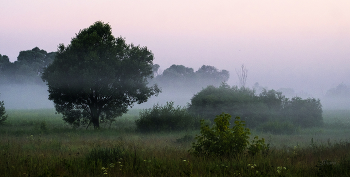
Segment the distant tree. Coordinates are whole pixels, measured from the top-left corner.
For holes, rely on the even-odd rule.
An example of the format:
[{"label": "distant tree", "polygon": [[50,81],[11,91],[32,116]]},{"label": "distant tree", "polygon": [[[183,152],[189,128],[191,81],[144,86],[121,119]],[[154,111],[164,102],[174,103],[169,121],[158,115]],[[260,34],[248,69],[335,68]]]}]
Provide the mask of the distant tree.
[{"label": "distant tree", "polygon": [[337,86],[337,87],[329,89],[326,94],[327,97],[333,97],[337,98],[337,97],[339,98],[350,97],[350,89],[346,84],[342,83]]},{"label": "distant tree", "polygon": [[195,72],[196,76],[201,83],[198,83],[203,86],[211,85],[218,86],[222,83],[227,81],[229,78],[229,72],[226,70],[219,71],[218,69],[213,66],[205,65],[204,65]]},{"label": "distant tree", "polygon": [[0,53],[0,82],[1,84],[5,84],[9,82],[9,77],[13,77],[14,74],[15,73],[10,71],[14,71],[14,67],[13,63],[10,62],[8,56],[4,55],[1,55]]},{"label": "distant tree", "polygon": [[20,52],[18,58],[17,56],[17,61],[15,62],[17,69],[17,74],[19,77],[22,76],[26,77],[31,76],[40,80],[40,77],[45,67],[46,67],[50,64],[51,64],[54,59],[56,53],[54,52],[48,53],[44,50],[40,49],[36,47],[31,50],[21,51]]},{"label": "distant tree", "polygon": [[247,69],[243,64],[240,69],[241,70],[236,70],[237,75],[239,79],[240,85],[241,87],[245,87],[248,74],[248,70]]},{"label": "distant tree", "polygon": [[14,63],[11,63],[6,55],[0,56],[0,76],[1,74],[0,82],[8,84],[22,84],[26,83],[43,84],[42,80],[40,78],[44,68],[48,66],[53,60],[55,56],[56,52],[47,53],[45,50],[42,50],[36,47],[31,50],[20,51],[19,55],[17,59]]},{"label": "distant tree", "polygon": [[42,79],[47,82],[49,89],[49,100],[53,100],[57,112],[63,114],[63,119],[70,124],[77,126],[84,124],[88,126],[92,123],[95,129],[100,127],[100,121],[110,120],[127,112],[129,106],[131,106],[135,103],[141,103],[146,101],[151,95],[157,95],[160,91],[156,85],[148,87],[147,79],[152,77],[153,54],[145,47],[130,45],[126,44],[122,37],[115,38],[112,34],[110,25],[97,21],[88,28],[82,30],[71,40],[71,44],[67,46],[60,44],[58,48],[58,52],[54,61],[43,72]]},{"label": "distant tree", "polygon": [[[176,64],[172,65],[168,68],[164,70],[162,74],[158,75],[154,78],[152,82],[155,83],[159,84],[162,88],[184,88],[191,87],[191,85],[195,80],[195,75],[193,69],[191,68],[186,67],[182,65],[174,65]],[[156,67],[158,66],[153,66]]]},{"label": "distant tree", "polygon": [[309,127],[322,125],[323,119],[322,115],[323,109],[322,111],[322,106],[319,99],[310,98],[304,99],[303,99],[299,97],[294,97],[290,100],[287,100],[284,104],[283,112],[282,113],[283,117],[292,122],[296,125],[299,125],[303,127]]},{"label": "distant tree", "polygon": [[5,115],[6,113],[4,103],[4,101],[0,101],[0,125],[4,123],[4,121],[8,120],[7,119],[7,115]]},{"label": "distant tree", "polygon": [[10,63],[9,59],[7,55],[1,55],[0,53],[0,70],[2,70],[5,66],[6,68],[6,65],[10,64]]}]

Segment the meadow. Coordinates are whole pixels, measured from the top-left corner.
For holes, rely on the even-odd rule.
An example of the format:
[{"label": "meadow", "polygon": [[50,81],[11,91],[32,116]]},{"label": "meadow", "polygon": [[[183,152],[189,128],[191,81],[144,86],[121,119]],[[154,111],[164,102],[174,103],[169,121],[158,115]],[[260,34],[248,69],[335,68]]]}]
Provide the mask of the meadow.
[{"label": "meadow", "polygon": [[104,125],[98,130],[80,128],[74,129],[62,121],[62,116],[55,113],[55,109],[41,109],[39,110],[7,110],[8,118],[5,124],[0,126],[0,176],[126,176],[350,176],[350,110],[324,110],[323,116],[324,120],[324,126],[301,129],[297,134],[289,135],[278,135],[263,133],[253,130],[251,137],[258,136],[265,139],[266,143],[270,146],[269,150],[254,156],[244,153],[234,157],[194,156],[188,152],[196,135],[200,131],[164,132],[144,134],[135,131],[135,125],[134,121],[138,118],[140,110],[133,109],[111,124]]}]

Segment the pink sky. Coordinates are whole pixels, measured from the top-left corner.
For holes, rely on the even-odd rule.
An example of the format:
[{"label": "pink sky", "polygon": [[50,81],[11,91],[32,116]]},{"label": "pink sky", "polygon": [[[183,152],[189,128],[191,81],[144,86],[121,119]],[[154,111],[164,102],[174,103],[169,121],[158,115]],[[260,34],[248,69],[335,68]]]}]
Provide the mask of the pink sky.
[{"label": "pink sky", "polygon": [[103,0],[99,1],[85,0],[64,0],[58,1],[36,0],[13,0],[9,1],[1,0],[0,23],[0,54],[9,56],[11,61],[15,61],[20,51],[32,49],[36,46],[49,52],[55,51],[59,43],[69,44],[70,40],[81,29],[86,28],[98,20],[109,23],[112,27],[114,36],[124,36],[127,42],[148,47],[155,54],[155,61],[163,70],[173,64],[180,64],[197,69],[202,65],[211,65],[221,69],[229,70],[231,74],[230,84],[237,84],[238,80],[234,71],[244,64],[248,69],[248,85],[252,85],[258,81],[261,85],[276,89],[283,87],[290,87],[296,90],[304,90],[318,94],[324,92],[342,82],[350,86],[350,0],[331,1],[327,0],[243,0],[224,0],[220,1],[198,0],[185,1],[181,0],[139,0],[121,1]]}]

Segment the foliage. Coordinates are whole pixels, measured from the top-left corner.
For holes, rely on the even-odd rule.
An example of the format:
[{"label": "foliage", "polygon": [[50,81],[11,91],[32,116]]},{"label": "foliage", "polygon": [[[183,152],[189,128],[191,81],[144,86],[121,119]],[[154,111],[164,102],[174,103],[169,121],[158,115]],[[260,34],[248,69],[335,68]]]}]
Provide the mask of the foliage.
[{"label": "foliage", "polygon": [[222,82],[226,82],[229,78],[229,72],[226,70],[219,70],[213,66],[204,65],[196,71],[192,68],[187,67],[183,65],[172,65],[161,73],[158,73],[159,65],[155,64],[154,67],[154,73],[155,77],[152,82],[159,84],[163,88],[167,89],[171,89],[174,87],[188,91],[188,89],[199,89],[206,86],[211,85],[218,85],[222,83]]},{"label": "foliage", "polygon": [[[228,114],[223,113],[219,115],[214,119],[215,125],[211,128],[206,123],[205,125],[204,120],[201,120],[201,135],[197,135],[196,138],[197,142],[193,144],[192,149],[190,150],[193,154],[200,155],[208,155],[231,156],[235,156],[242,153],[249,145],[249,138],[250,130],[245,127],[244,121],[241,121],[239,117],[236,117],[234,123],[235,124],[231,129],[229,123],[231,116]],[[260,140],[255,140],[252,145],[248,148],[250,152],[254,155],[265,148],[264,139]]]},{"label": "foliage", "polygon": [[143,132],[150,132],[169,131],[173,131],[186,130],[193,129],[197,127],[196,123],[198,122],[198,118],[188,113],[187,109],[179,106],[175,107],[173,102],[168,102],[163,106],[157,104],[152,107],[154,108],[146,109],[140,112],[140,119],[135,121],[138,131]]},{"label": "foliage", "polygon": [[290,122],[286,121],[281,122],[283,121],[274,120],[276,121],[271,120],[270,121],[263,123],[257,127],[257,131],[258,130],[262,132],[265,132],[275,134],[289,134],[289,135],[298,133],[300,130],[299,126],[297,126]]},{"label": "foliage", "polygon": [[220,87],[209,86],[203,89],[192,97],[191,102],[188,107],[188,109],[191,113],[200,115],[200,116],[210,120],[213,116],[219,112],[224,112],[241,117],[246,122],[248,127],[252,128],[260,126],[260,125],[269,121],[284,121],[291,122],[296,126],[310,127],[322,125],[322,106],[319,99],[310,98],[306,99],[302,99],[299,97],[295,97],[291,99],[286,98],[282,93],[274,90],[268,90],[264,89],[259,95],[256,95],[254,90],[243,87],[239,88],[236,86],[231,87],[224,82]]},{"label": "foliage", "polygon": [[323,125],[322,108],[322,106],[319,99],[310,98],[304,99],[303,99],[299,97],[295,97],[286,102],[283,109],[282,114],[286,119],[291,121],[294,125],[298,125],[303,127],[307,127],[318,126]]},{"label": "foliage", "polygon": [[7,119],[8,116],[4,114],[6,114],[4,103],[4,101],[0,101],[0,125],[4,123]]},{"label": "foliage", "polygon": [[47,84],[49,88],[49,100],[53,100],[57,112],[63,114],[63,119],[74,126],[87,125],[93,124],[95,129],[99,127],[101,121],[112,120],[121,115],[127,112],[129,106],[131,106],[135,103],[141,103],[146,102],[149,97],[153,95],[157,95],[160,91],[156,85],[148,87],[147,79],[152,77],[153,54],[145,47],[130,45],[126,44],[124,38],[121,37],[115,38],[112,34],[110,25],[99,21],[87,28],[82,30],[73,38],[68,46],[59,45],[56,57],[52,64],[45,69],[42,78]]},{"label": "foliage", "polygon": [[37,47],[30,50],[20,51],[16,62],[11,63],[6,55],[0,56],[0,73],[2,76],[0,82],[8,84],[37,84],[42,85],[43,83],[41,78],[40,78],[44,68],[51,64],[55,57],[56,52],[51,52],[49,53]]},{"label": "foliage", "polygon": [[269,144],[266,145],[265,142],[264,138],[260,139],[259,140],[258,136],[255,136],[251,143],[251,145],[246,149],[248,149],[248,153],[253,156],[260,153],[260,152],[265,153],[266,156],[269,150]]},{"label": "foliage", "polygon": [[242,118],[242,120],[246,121],[248,127],[254,127],[258,125],[258,124],[267,120],[268,116],[267,117],[268,112],[265,105],[260,102],[259,101],[257,96],[255,96],[254,91],[248,88],[240,87],[242,88],[228,86],[225,82],[219,87],[209,86],[205,88],[193,96],[189,105],[188,109],[191,113],[200,115],[206,119],[213,120],[212,118],[220,112],[227,112],[228,114],[235,115]]},{"label": "foliage", "polygon": [[337,87],[329,89],[326,93],[326,97],[330,97],[341,98],[345,97],[349,98],[350,96],[350,89],[346,84],[342,83],[337,86]]}]

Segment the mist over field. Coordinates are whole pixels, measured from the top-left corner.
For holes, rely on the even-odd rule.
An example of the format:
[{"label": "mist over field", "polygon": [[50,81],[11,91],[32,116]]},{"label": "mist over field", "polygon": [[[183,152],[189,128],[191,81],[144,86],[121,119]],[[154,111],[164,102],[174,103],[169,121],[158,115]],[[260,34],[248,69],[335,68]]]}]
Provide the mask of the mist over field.
[{"label": "mist over field", "polygon": [[52,101],[48,100],[48,96],[47,87],[46,85],[21,84],[20,84],[11,84],[7,85],[1,85],[0,88],[0,100],[3,100],[7,109],[35,109],[50,108],[54,108],[54,105]]}]

